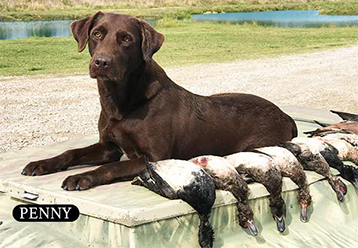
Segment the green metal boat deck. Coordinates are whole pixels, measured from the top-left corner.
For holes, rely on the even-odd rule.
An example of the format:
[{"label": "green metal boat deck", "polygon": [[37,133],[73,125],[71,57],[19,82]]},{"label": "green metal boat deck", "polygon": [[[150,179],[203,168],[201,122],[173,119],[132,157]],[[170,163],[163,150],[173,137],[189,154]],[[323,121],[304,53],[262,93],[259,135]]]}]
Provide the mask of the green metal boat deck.
[{"label": "green metal boat deck", "polygon": [[[54,156],[68,149],[86,146],[97,142],[98,137],[94,135],[53,145],[0,154],[0,220],[4,222],[0,227],[0,247],[136,247],[140,248],[151,247],[199,247],[197,240],[198,217],[190,206],[181,200],[168,200],[142,187],[131,185],[131,182],[120,182],[94,188],[87,191],[73,192],[62,190],[60,186],[63,180],[70,175],[94,169],[95,167],[79,167],[53,174],[37,177],[25,177],[19,174],[28,162]],[[287,206],[287,230],[280,235],[272,218],[268,204],[268,193],[262,185],[255,183],[249,185],[251,191],[250,204],[255,214],[255,220],[260,230],[259,237],[251,237],[238,223],[234,197],[228,192],[217,190],[217,197],[212,212],[211,220],[215,233],[214,247],[358,247],[358,195],[347,181],[348,191],[345,202],[340,204],[326,180],[315,172],[306,172],[310,186],[313,202],[310,212],[311,217],[308,223],[300,222],[296,186],[288,178],[284,178],[283,196]],[[78,221],[65,223],[19,223],[12,218],[12,207],[25,202],[39,204],[75,204],[81,212]],[[329,124],[339,121],[338,117],[324,110],[309,109],[287,106],[281,108],[294,118],[301,137],[304,131],[312,130],[318,127],[313,120]],[[35,201],[24,198],[25,191],[39,196]],[[338,174],[336,170],[332,169],[333,173]]]}]

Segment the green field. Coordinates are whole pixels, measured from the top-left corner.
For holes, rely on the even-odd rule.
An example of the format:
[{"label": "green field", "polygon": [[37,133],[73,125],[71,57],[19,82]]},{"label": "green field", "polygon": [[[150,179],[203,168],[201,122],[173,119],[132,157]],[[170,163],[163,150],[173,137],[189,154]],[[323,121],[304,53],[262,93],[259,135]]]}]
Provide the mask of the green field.
[{"label": "green field", "polygon": [[[244,59],[250,59],[319,50],[356,44],[358,36],[358,27],[338,28],[333,27],[298,29],[289,29],[270,27],[263,27],[255,25],[241,25],[206,23],[194,23],[190,21],[161,21],[157,29],[167,37],[162,48],[154,57],[163,66],[170,66],[203,63],[216,63]],[[38,74],[51,74],[88,73],[88,62],[90,58],[87,51],[77,54],[77,44],[72,37],[54,38],[35,38],[12,40],[0,40],[0,76],[12,76]]]},{"label": "green field", "polygon": [[[217,12],[252,11],[299,9],[317,9],[322,14],[358,14],[358,0],[337,0],[321,1],[299,0],[147,0],[22,0],[13,1],[0,0],[0,20],[34,20],[77,19],[90,15],[99,10],[129,14],[140,17],[152,17],[160,19],[157,29],[166,36],[166,40],[161,50],[155,55],[155,59],[164,66],[204,63],[223,62],[244,59],[249,59],[305,52],[351,45],[357,43],[358,33],[358,27],[346,28],[325,27],[321,28],[297,29],[289,29],[269,27],[260,27],[256,25],[240,25],[205,23],[195,23],[188,20],[193,13]],[[14,40],[0,40],[0,76],[12,76],[38,74],[50,74],[87,73],[89,57],[87,52],[77,53],[76,43],[72,37],[57,38],[34,38]]]},{"label": "green field", "polygon": [[176,19],[186,19],[190,17],[190,14],[210,12],[226,12],[249,11],[286,10],[309,9],[314,9],[319,10],[321,14],[358,14],[358,0],[323,0],[319,1],[303,0],[186,0],[182,1],[178,0],[147,0],[143,1],[137,0],[48,0],[18,0],[14,1],[4,0],[0,0],[0,20],[46,20],[69,19],[78,19],[90,15],[99,10],[103,11],[129,14],[140,17],[148,17],[159,18],[168,17]]}]

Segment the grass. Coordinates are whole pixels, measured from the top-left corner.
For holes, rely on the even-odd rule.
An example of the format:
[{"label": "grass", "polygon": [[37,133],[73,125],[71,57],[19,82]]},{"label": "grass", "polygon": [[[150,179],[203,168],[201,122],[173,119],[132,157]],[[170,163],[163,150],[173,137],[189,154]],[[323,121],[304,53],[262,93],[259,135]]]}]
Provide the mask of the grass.
[{"label": "grass", "polygon": [[169,17],[173,19],[185,19],[190,18],[190,14],[210,12],[266,11],[271,10],[283,10],[314,9],[319,10],[321,14],[358,14],[358,1],[354,0],[256,0],[188,0],[184,1],[174,0],[147,0],[143,1],[137,0],[101,0],[97,1],[93,0],[50,0],[20,0],[16,1],[10,0],[0,0],[0,20],[46,20],[69,19],[79,19],[90,15],[98,10],[110,12],[129,14],[140,17],[146,17],[159,18]]},{"label": "grass", "polygon": [[[251,24],[239,25],[212,23],[195,23],[188,21],[183,21],[175,23],[163,21],[157,29],[167,36],[163,46],[155,56],[156,61],[163,66],[168,66],[231,61],[241,59],[251,59],[318,50],[355,44],[358,37],[358,27],[338,28],[331,27],[300,29],[287,29],[271,27],[263,27]],[[72,37],[35,38],[12,40],[0,40],[1,49],[0,58],[0,76],[12,76],[42,74],[51,74],[88,73],[88,62],[90,58],[86,50],[82,54],[77,54],[77,45]]]}]

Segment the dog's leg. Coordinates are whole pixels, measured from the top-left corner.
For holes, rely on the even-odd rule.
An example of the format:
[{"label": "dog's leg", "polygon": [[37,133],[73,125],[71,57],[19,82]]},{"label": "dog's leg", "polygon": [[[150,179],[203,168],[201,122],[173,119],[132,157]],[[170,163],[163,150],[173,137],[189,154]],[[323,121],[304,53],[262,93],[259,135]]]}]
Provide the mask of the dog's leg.
[{"label": "dog's leg", "polygon": [[139,173],[146,168],[144,157],[131,160],[125,161],[120,161],[106,164],[94,170],[87,172],[67,177],[62,184],[62,188],[66,190],[85,190],[99,185],[108,184],[115,181],[126,180],[130,180],[139,175]]},{"label": "dog's leg", "polygon": [[72,166],[79,165],[98,165],[112,162],[120,160],[122,153],[115,144],[109,143],[96,143],[96,144],[83,148],[69,150],[55,157],[47,159],[32,162],[26,165],[22,173],[24,175],[29,175],[33,176],[47,174],[59,171],[64,170]]}]

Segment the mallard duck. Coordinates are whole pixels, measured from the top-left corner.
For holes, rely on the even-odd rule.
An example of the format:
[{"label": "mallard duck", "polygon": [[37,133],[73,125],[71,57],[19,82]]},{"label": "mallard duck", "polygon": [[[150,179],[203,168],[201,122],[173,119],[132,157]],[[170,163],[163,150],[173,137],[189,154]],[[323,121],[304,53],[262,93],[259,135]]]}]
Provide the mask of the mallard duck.
[{"label": "mallard duck", "polygon": [[249,228],[250,233],[254,236],[258,235],[259,231],[254,222],[254,215],[252,210],[248,203],[248,197],[250,193],[247,183],[245,181],[230,163],[226,159],[216,156],[209,155],[197,157],[191,160],[194,163],[202,167],[207,173],[211,175],[214,180],[217,189],[223,190],[231,192],[238,202],[237,203],[239,224],[244,228]]}]

